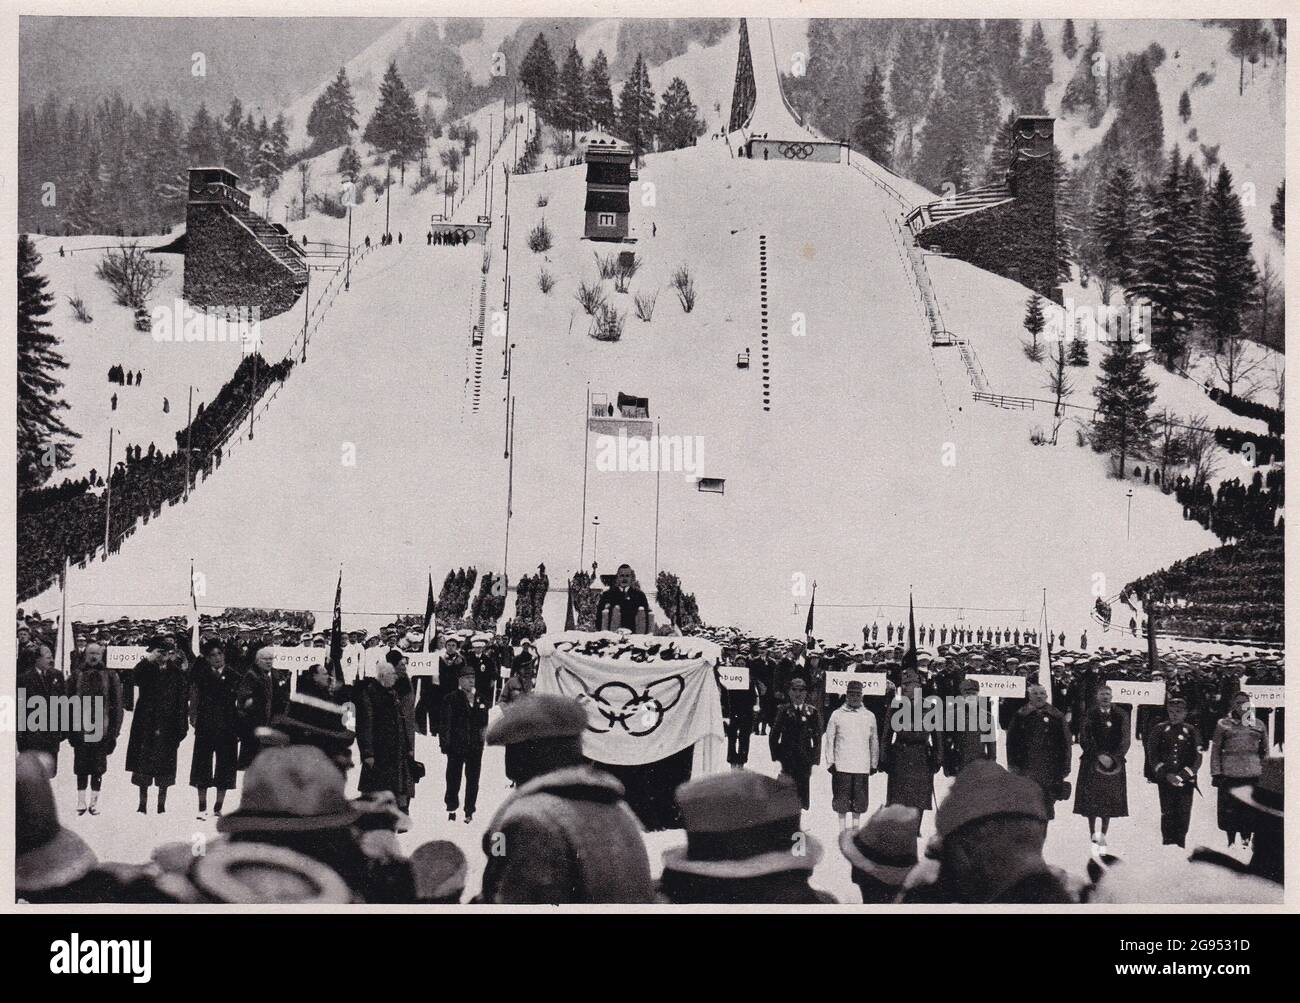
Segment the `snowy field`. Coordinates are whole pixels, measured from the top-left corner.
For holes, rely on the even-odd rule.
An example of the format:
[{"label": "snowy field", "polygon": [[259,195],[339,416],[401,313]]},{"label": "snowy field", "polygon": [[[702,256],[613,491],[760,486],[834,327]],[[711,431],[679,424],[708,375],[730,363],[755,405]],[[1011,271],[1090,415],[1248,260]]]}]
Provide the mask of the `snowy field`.
[{"label": "snowy field", "polygon": [[[70,753],[64,747],[54,786],[61,822],[86,840],[101,860],[144,864],[155,847],[169,841],[197,845],[217,837],[215,817],[198,820],[196,791],[186,785],[193,740],[192,732],[181,745],[178,760],[178,785],[170,789],[166,814],[156,815],[156,791],[151,791],[148,816],[135,812],[138,793],[124,767],[126,740],[132,717],[128,712],[121,737],[105,776],[99,816],[75,815],[76,793]],[[501,747],[489,747],[484,754],[478,810],[468,825],[460,812],[456,821],[449,821],[444,804],[445,761],[433,737],[416,735],[416,756],[428,769],[411,805],[412,829],[398,838],[402,851],[408,855],[427,840],[450,840],[459,846],[468,858],[466,901],[480,890],[485,857],[481,844],[495,811],[509,794]],[[1201,770],[1201,788],[1206,796],[1195,798],[1186,849],[1161,845],[1158,801],[1155,787],[1142,778],[1142,753],[1136,741],[1127,760],[1129,818],[1112,821],[1107,847],[1141,874],[1159,873],[1200,845],[1225,851],[1225,838],[1215,824],[1215,789],[1209,786],[1207,765]],[[821,843],[824,853],[814,872],[813,885],[834,895],[840,903],[862,903],[847,862],[838,849],[838,820],[830,806],[830,777],[822,766],[816,766],[811,776],[811,809],[804,813],[803,828]],[[1046,861],[1084,879],[1091,849],[1086,819],[1072,814],[1072,802],[1058,802],[1043,851]],[[684,844],[683,831],[647,833],[646,840],[653,875],[661,873],[663,850]],[[767,737],[754,735],[747,768],[773,776],[779,772],[769,759]],[[869,780],[869,815],[885,804],[887,777],[880,773]],[[924,815],[918,849],[934,834],[934,811]],[[941,773],[935,776],[935,795],[940,802],[952,782]],[[238,808],[238,791],[231,791],[225,809]],[[357,769],[350,773],[349,796],[356,796]],[[1005,763],[1005,744],[999,732],[999,762]],[[1250,854],[1239,847],[1228,852],[1246,861]],[[1074,775],[1078,770],[1078,746],[1074,748]]]}]

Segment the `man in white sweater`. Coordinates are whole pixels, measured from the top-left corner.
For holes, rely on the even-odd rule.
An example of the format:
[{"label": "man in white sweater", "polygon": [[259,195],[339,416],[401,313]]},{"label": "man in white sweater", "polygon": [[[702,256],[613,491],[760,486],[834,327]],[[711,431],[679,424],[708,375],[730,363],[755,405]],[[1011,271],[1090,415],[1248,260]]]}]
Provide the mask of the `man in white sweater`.
[{"label": "man in white sweater", "polygon": [[848,814],[852,813],[852,826],[857,829],[868,805],[868,776],[877,770],[880,750],[875,715],[863,705],[863,683],[852,679],[846,686],[846,701],[830,716],[824,736],[826,761],[832,782],[832,807],[839,817],[841,831],[848,826]]}]

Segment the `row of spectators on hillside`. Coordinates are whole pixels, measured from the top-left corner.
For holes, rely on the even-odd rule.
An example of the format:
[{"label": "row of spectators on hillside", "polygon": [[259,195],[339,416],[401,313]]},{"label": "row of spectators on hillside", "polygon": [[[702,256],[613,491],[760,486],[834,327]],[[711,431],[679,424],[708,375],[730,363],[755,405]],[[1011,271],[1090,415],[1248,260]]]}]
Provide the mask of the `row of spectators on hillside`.
[{"label": "row of spectators on hillside", "polygon": [[1285,415],[1281,410],[1236,396],[1216,387],[1207,388],[1207,393],[1210,399],[1236,414],[1249,418],[1260,420],[1267,423],[1270,433],[1280,436],[1284,433]]},{"label": "row of spectators on hillside", "polygon": [[1284,537],[1276,532],[1246,537],[1240,544],[1228,545],[1191,557],[1128,584],[1120,594],[1121,603],[1133,598],[1157,610],[1157,634],[1174,634],[1182,637],[1282,642],[1285,618]]},{"label": "row of spectators on hillside", "polygon": [[520,644],[525,638],[533,640],[545,634],[547,629],[543,614],[545,599],[549,589],[549,581],[544,564],[540,564],[535,575],[521,577],[516,585],[516,600],[514,616],[504,627],[505,634],[512,644]]},{"label": "row of spectators on hillside", "polygon": [[468,570],[459,567],[455,572],[449,571],[442,585],[441,591],[435,607],[436,613],[440,621],[463,617],[468,607],[478,573],[475,567],[470,566]]},{"label": "row of spectators on hillside", "polygon": [[1206,482],[1196,483],[1186,477],[1179,477],[1174,483],[1174,494],[1182,506],[1184,518],[1194,520],[1214,532],[1222,541],[1238,540],[1253,534],[1283,534],[1283,521],[1277,518],[1277,511],[1284,506],[1284,468],[1276,467],[1266,472],[1256,471],[1248,487],[1238,478],[1221,481],[1216,492]]},{"label": "row of spectators on hillside", "polygon": [[106,512],[111,508],[108,536],[112,552],[141,525],[160,514],[164,504],[173,505],[183,499],[186,489],[186,444],[194,450],[189,468],[191,486],[220,466],[221,449],[246,418],[254,365],[257,371],[256,400],[272,385],[287,379],[294,361],[287,358],[271,366],[259,357],[247,356],[209,407],[200,406],[191,425],[177,433],[178,450],[165,454],[151,447],[146,455],[138,445],[127,447],[128,460],[114,466],[110,490],[99,476],[39,490],[30,501],[20,500],[18,511],[17,587],[20,599],[38,594],[58,579],[65,557],[83,568],[104,545]]}]

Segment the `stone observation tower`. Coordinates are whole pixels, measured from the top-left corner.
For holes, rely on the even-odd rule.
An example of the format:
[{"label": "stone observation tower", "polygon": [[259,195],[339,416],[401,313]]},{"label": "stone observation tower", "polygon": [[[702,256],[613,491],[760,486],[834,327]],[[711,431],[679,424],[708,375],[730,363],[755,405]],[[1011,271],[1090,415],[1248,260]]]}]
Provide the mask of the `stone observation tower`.
[{"label": "stone observation tower", "polygon": [[1059,304],[1062,298],[1056,272],[1056,219],[1053,150],[1054,118],[1028,114],[1015,119],[1011,157],[1004,181],[952,195],[916,208],[905,219],[918,246],[952,256],[1018,282]]}]

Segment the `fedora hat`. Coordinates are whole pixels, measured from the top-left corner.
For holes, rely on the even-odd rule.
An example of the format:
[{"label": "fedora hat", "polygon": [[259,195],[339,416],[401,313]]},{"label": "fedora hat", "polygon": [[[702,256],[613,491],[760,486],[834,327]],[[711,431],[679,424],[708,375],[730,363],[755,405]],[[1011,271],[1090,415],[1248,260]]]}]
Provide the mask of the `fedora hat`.
[{"label": "fedora hat", "polygon": [[44,892],[67,885],[82,878],[98,865],[98,860],[88,845],[78,836],[60,824],[49,776],[40,754],[30,751],[19,754],[16,764],[15,892],[19,895]]},{"label": "fedora hat", "polygon": [[1121,765],[1119,760],[1108,754],[1103,753],[1098,755],[1094,763],[1095,772],[1103,776],[1111,776],[1118,775],[1121,770]]},{"label": "fedora hat", "polygon": [[839,844],[841,851],[853,868],[889,885],[900,885],[918,861],[916,846],[919,812],[914,808],[896,804],[884,807],[877,811],[862,828],[856,830],[846,829],[840,833]]},{"label": "fedora hat", "polygon": [[663,851],[664,871],[727,879],[744,879],[795,870],[811,871],[822,857],[822,847],[814,837],[800,830],[801,803],[793,783],[786,778],[773,778],[743,769],[693,780],[677,788],[676,796],[687,837],[687,845]]},{"label": "fedora hat", "polygon": [[274,903],[301,905],[324,905],[347,904],[354,898],[345,881],[331,868],[309,856],[284,847],[250,842],[218,842],[196,859],[189,878],[205,897],[216,902],[239,905]]},{"label": "fedora hat", "polygon": [[343,775],[320,748],[310,745],[267,748],[259,753],[247,770],[239,810],[220,817],[217,826],[219,832],[303,832],[349,826],[359,818],[360,812],[345,797]]},{"label": "fedora hat", "polygon": [[1284,786],[1284,757],[1267,757],[1263,763],[1261,775],[1253,784],[1236,787],[1231,790],[1232,795],[1249,807],[1263,813],[1279,819],[1283,818]]}]

